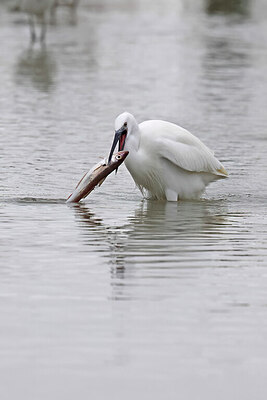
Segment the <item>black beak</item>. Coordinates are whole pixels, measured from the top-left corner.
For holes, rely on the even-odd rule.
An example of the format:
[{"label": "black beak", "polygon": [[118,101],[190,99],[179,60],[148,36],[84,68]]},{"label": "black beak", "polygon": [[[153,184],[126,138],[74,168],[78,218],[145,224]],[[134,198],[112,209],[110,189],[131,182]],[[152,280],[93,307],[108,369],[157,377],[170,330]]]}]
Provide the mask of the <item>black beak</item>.
[{"label": "black beak", "polygon": [[[109,156],[108,161],[109,164],[111,160],[111,159],[117,144],[119,141],[122,135],[126,135],[127,133],[127,128],[123,126],[123,127],[116,131],[115,130],[115,134],[113,142]],[[122,148],[119,148],[119,151],[122,151],[124,147],[125,139]]]}]

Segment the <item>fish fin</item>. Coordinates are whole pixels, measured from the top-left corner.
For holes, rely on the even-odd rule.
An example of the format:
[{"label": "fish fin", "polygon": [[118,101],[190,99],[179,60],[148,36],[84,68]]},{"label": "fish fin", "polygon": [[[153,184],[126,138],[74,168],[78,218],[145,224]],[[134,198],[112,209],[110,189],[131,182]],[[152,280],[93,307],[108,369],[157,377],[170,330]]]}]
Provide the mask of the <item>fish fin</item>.
[{"label": "fish fin", "polygon": [[82,176],[82,177],[78,183],[75,189],[77,189],[81,182],[84,178],[86,176],[87,172]]},{"label": "fish fin", "polygon": [[101,186],[104,181],[105,181],[106,177],[102,179],[98,184],[98,186]]}]

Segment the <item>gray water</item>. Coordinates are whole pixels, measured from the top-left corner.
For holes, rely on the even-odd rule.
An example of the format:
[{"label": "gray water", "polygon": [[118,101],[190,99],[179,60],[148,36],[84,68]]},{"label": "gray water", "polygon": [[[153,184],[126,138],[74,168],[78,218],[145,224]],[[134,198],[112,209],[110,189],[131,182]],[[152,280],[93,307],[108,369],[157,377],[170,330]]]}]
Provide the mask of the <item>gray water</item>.
[{"label": "gray water", "polygon": [[[0,400],[81,399],[267,399],[267,219],[266,204],[267,111],[267,50],[266,5],[264,1],[119,1],[83,1],[79,6],[76,22],[66,10],[58,10],[57,23],[49,27],[46,47],[29,48],[29,33],[24,15],[8,12],[9,1],[0,3],[1,62],[0,67],[0,116],[1,136],[0,171]],[[184,126],[214,150],[229,172],[229,179],[211,185],[201,201],[170,203],[143,201],[124,165],[81,205],[67,206],[64,201],[86,170],[108,153],[113,138],[114,118],[125,110],[132,112],[140,122],[147,119],[165,119]]]}]

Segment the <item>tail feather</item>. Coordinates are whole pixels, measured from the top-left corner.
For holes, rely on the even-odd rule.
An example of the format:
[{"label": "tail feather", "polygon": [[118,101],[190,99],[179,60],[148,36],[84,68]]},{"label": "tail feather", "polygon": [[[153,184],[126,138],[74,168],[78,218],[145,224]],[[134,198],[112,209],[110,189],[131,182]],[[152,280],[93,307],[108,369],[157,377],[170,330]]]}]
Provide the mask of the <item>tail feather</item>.
[{"label": "tail feather", "polygon": [[218,174],[222,175],[223,176],[228,177],[228,173],[224,167],[222,166],[221,168],[217,169]]}]

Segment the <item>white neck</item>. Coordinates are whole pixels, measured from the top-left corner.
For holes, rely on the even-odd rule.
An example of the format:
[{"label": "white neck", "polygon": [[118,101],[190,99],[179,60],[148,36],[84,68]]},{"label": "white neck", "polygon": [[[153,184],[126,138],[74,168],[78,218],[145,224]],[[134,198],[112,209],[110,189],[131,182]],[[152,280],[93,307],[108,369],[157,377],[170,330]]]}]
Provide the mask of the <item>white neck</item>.
[{"label": "white neck", "polygon": [[127,150],[131,153],[132,152],[137,152],[139,148],[140,143],[141,133],[139,127],[137,123],[135,123],[131,128],[131,129],[127,136],[125,146],[125,150]]}]

